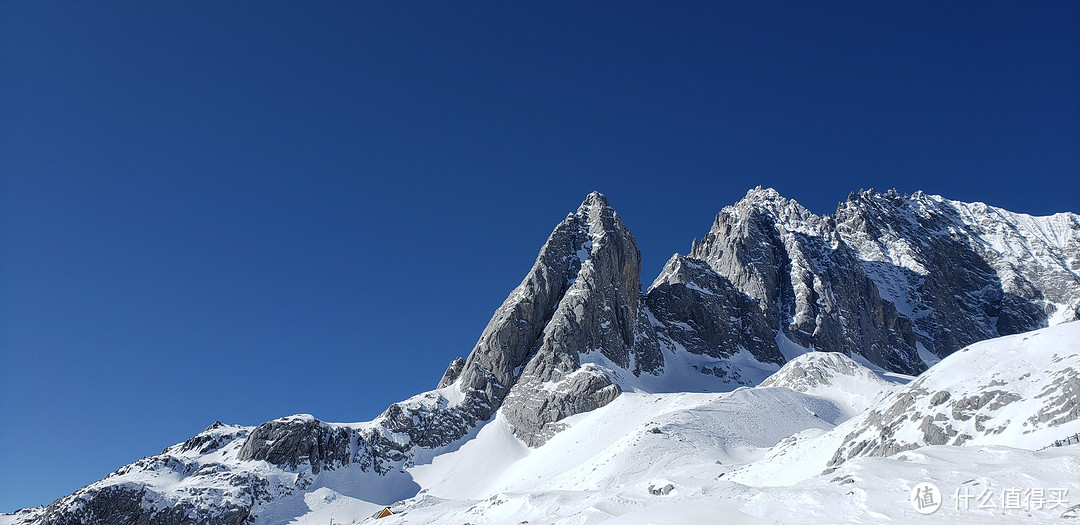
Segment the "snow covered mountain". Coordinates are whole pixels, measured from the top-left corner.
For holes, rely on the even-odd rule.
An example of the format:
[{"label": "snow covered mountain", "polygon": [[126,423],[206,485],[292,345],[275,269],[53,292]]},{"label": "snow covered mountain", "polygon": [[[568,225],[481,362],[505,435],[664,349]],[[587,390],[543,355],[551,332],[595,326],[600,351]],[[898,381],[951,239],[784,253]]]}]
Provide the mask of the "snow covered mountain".
[{"label": "snow covered mountain", "polygon": [[[1036,218],[977,203],[967,204],[917,192],[911,195],[869,190],[851,194],[833,216],[819,216],[772,190],[758,188],[734,205],[723,208],[706,237],[694,241],[689,255],[675,255],[649,289],[647,303],[664,327],[665,339],[692,352],[726,353],[742,347],[766,362],[783,362],[790,346],[860,355],[879,367],[915,375],[937,360],[972,342],[1031,330],[1080,318],[1080,217],[1070,212]],[[731,317],[717,318],[714,305],[722,300]],[[718,330],[738,340],[712,341]]]},{"label": "snow covered mountain", "polygon": [[[839,206],[836,216],[820,217],[771,190],[757,189],[719,214],[705,238],[671,259],[644,295],[641,291],[640,253],[626,225],[602,195],[593,193],[555,228],[526,277],[495,313],[467,358],[452,361],[436,389],[392,405],[372,422],[333,425],[302,414],[247,427],[216,423],[197,435],[43,507],[0,516],[0,524],[15,523],[295,523],[358,522],[388,504],[398,514],[387,522],[548,522],[563,518],[583,523],[616,522],[630,514],[646,516],[674,502],[688,518],[722,510],[749,522],[790,521],[763,486],[819,482],[823,471],[854,472],[878,457],[931,445],[1001,445],[1034,449],[1079,429],[1077,367],[1080,322],[957,350],[968,343],[1071,321],[1080,317],[1080,216],[1033,217],[927,195],[861,192]],[[1066,453],[1049,474],[1079,463]],[[1024,461],[1052,463],[1055,450]],[[943,357],[943,361],[906,387],[902,385]],[[952,457],[953,452],[933,451],[925,457]],[[901,482],[881,479],[877,490]],[[831,494],[832,483],[812,489]]]},{"label": "snow covered mountain", "polygon": [[[540,445],[562,428],[561,419],[609,404],[622,391],[613,370],[636,376],[660,373],[664,363],[656,336],[643,305],[640,276],[640,254],[632,235],[602,195],[594,192],[587,197],[576,213],[568,216],[549,237],[529,274],[498,309],[481,336],[480,341],[462,365],[452,364],[440,384],[463,393],[467,399],[478,398],[479,418],[487,419],[501,406],[515,435],[532,446]],[[591,363],[596,361],[611,365],[607,373]]]}]

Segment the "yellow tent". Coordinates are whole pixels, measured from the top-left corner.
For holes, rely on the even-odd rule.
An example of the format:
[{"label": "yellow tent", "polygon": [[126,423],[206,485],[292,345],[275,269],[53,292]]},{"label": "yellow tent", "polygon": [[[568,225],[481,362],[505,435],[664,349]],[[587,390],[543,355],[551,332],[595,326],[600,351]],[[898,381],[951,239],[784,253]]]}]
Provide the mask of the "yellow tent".
[{"label": "yellow tent", "polygon": [[389,507],[384,507],[382,510],[375,515],[375,518],[378,519],[390,516],[393,514]]}]

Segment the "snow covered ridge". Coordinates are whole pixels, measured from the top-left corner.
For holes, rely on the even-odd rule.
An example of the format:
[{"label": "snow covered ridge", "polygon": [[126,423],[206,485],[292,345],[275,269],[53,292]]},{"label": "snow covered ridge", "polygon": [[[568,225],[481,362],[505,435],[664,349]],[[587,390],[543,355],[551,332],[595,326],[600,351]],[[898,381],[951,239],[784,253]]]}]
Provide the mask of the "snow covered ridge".
[{"label": "snow covered ridge", "polygon": [[1080,323],[1072,322],[1031,332],[976,343],[946,358],[903,388],[895,390],[866,410],[824,434],[793,436],[770,451],[767,457],[736,472],[732,479],[748,484],[791,485],[823,473],[828,474],[861,457],[885,457],[932,445],[969,446],[1002,446],[1033,450],[1045,449],[1057,441],[1080,431]]},{"label": "snow covered ridge", "polygon": [[925,445],[1002,445],[1030,449],[1046,448],[1054,441],[1080,432],[1080,321],[974,344],[948,357],[903,389],[894,393],[874,408],[852,421],[853,427],[829,463],[834,466],[858,456],[886,456]]},{"label": "snow covered ridge", "polygon": [[862,412],[878,403],[887,394],[899,387],[900,379],[887,380],[843,354],[834,352],[811,352],[798,357],[788,362],[778,371],[759,384],[759,388],[776,387],[783,387],[811,395],[830,398],[843,409],[846,419]]},{"label": "snow covered ridge", "polygon": [[[971,342],[1073,320],[1080,308],[1080,218],[1070,213],[1040,218],[925,195],[861,192],[839,206],[836,216],[818,216],[772,190],[756,189],[718,214],[708,235],[669,261],[645,294],[641,293],[640,254],[630,231],[603,195],[594,192],[554,229],[522,283],[507,296],[466,358],[453,360],[435,389],[394,404],[369,423],[331,424],[300,414],[249,427],[217,424],[154,457],[145,458],[44,508],[0,516],[0,523],[216,523],[231,524],[356,522],[389,504],[396,516],[379,523],[412,522],[549,522],[559,517],[595,524],[654,509],[662,495],[690,516],[723,510],[752,522],[793,521],[769,502],[769,487],[821,482],[813,494],[831,494],[834,485],[818,480],[827,468],[846,476],[875,464],[868,458],[935,444],[1041,447],[1076,431],[1076,349],[1046,356],[1045,331],[1012,353],[1025,357],[999,369],[979,368],[1008,354],[993,345],[952,353]],[[939,359],[939,363],[908,387],[901,385]],[[1043,451],[1031,464],[1050,463]],[[871,489],[896,488],[895,479]],[[950,451],[920,457],[952,457]]]}]

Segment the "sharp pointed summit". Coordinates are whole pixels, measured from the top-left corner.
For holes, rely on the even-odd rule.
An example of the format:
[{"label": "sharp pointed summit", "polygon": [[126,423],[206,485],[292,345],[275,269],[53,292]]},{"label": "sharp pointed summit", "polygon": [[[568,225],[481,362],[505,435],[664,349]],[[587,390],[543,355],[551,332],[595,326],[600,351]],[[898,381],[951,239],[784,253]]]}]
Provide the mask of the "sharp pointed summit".
[{"label": "sharp pointed summit", "polygon": [[559,429],[559,420],[607,404],[621,391],[616,381],[599,367],[584,364],[600,359],[637,375],[659,371],[663,361],[653,329],[641,305],[640,255],[634,238],[602,193],[591,192],[577,210],[558,225],[549,237],[528,275],[495,313],[467,360],[455,386],[469,399],[477,399],[486,418],[506,400],[505,413],[515,434],[529,445],[540,445]]},{"label": "sharp pointed summit", "polygon": [[598,191],[592,191],[587,195],[585,200],[583,201],[582,206],[587,206],[598,205],[604,207],[611,207],[605,195]]}]

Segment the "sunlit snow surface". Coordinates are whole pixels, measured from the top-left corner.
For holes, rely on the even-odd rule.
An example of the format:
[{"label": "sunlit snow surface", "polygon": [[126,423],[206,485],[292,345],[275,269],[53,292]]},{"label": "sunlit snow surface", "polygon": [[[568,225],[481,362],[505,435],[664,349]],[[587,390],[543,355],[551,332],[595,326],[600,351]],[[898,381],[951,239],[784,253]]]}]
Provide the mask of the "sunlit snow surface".
[{"label": "sunlit snow surface", "polygon": [[[1015,430],[976,436],[979,446],[923,446],[887,457],[854,457],[827,474],[822,473],[858,417],[844,421],[852,409],[879,406],[906,389],[896,376],[882,378],[857,364],[852,373],[827,378],[824,384],[776,374],[770,384],[791,386],[745,388],[726,394],[625,394],[607,407],[574,417],[569,428],[537,450],[522,447],[498,418],[459,450],[411,471],[425,492],[398,505],[399,514],[379,523],[668,523],[955,523],[1044,523],[1056,521],[1080,500],[1080,446],[1029,450],[1049,436],[1080,431],[1076,420],[1024,434],[1022,421]],[[948,384],[957,394],[978,389],[1008,375],[1010,370],[1020,377],[1036,368],[1052,369],[1080,353],[1080,323],[1069,324],[982,343],[935,365],[924,384]],[[940,489],[943,505],[932,515],[919,514],[908,500],[912,487],[928,480]],[[1054,372],[1042,377],[1029,376],[1013,390],[1024,394],[1016,409],[1034,410]],[[801,364],[806,368],[831,355],[809,353],[785,367]],[[1061,495],[1060,489],[1068,491],[1051,504],[1049,494]],[[667,495],[654,494],[670,484]],[[1040,492],[1045,502],[1029,499]]]},{"label": "sunlit snow surface", "polygon": [[[1080,321],[982,343],[950,356],[910,383],[903,377],[871,369],[843,355],[808,352],[784,366],[760,386],[724,393],[656,392],[631,388],[605,407],[566,419],[568,427],[540,448],[529,449],[514,436],[500,414],[451,451],[425,459],[398,476],[381,477],[350,467],[311,475],[311,485],[256,508],[258,524],[374,523],[373,514],[388,503],[395,515],[377,520],[380,525],[435,523],[462,524],[835,523],[1080,523],[1061,516],[1080,513],[1080,446],[1046,447],[1053,441],[1080,431],[1080,420],[1069,416],[1079,400],[1064,393],[1080,388],[1071,374],[1080,366]],[[918,442],[920,417],[951,423],[972,436],[964,446],[910,444],[912,448],[883,458],[857,455],[837,464],[829,464],[851,435],[863,437],[871,414],[889,407],[910,395],[913,414],[887,431]],[[948,388],[955,402],[992,388],[1019,396],[1010,404],[986,406],[980,432],[973,418],[964,421],[936,392]],[[235,462],[237,440],[206,456],[179,452],[176,457],[222,465],[223,472],[260,468],[268,478],[281,477],[281,487],[294,486],[292,474],[262,462]],[[156,475],[134,471],[98,482],[146,483],[163,494],[179,494],[192,488],[192,477]],[[937,485],[942,505],[934,514],[922,515],[909,501],[910,490],[923,481]],[[365,494],[398,492],[400,483],[421,487],[400,501],[365,502]],[[33,514],[0,517],[0,524],[19,523]],[[226,435],[248,429],[226,426],[214,431]],[[1028,421],[1033,414],[1048,412],[1051,417],[1043,422]],[[940,417],[934,407],[948,407]]]},{"label": "sunlit snow surface", "polygon": [[[905,390],[901,377],[881,377],[860,366],[851,373],[832,377],[826,384],[789,384],[800,391],[782,387],[743,388],[727,394],[625,394],[607,407],[572,418],[570,427],[543,447],[531,450],[519,443],[498,418],[457,451],[411,471],[425,492],[394,507],[399,513],[378,523],[568,523],[591,524],[701,523],[1041,523],[1056,522],[1080,501],[1080,446],[1031,450],[1047,436],[1080,431],[1077,420],[1026,434],[1021,431],[977,436],[978,446],[923,446],[887,457],[855,457],[825,475],[827,464],[859,417],[843,421],[853,408],[877,406]],[[928,382],[951,382],[956,392],[977,389],[1012,368],[1020,376],[1037,367],[1075,358],[1080,349],[1080,322],[982,343],[935,366]],[[932,515],[919,514],[908,499],[913,486],[928,481],[939,487],[942,506]],[[1030,410],[1050,380],[1049,373],[1015,389],[1028,395],[1016,405]],[[788,365],[813,363],[828,356],[810,353]],[[773,383],[792,382],[779,371]]]}]

